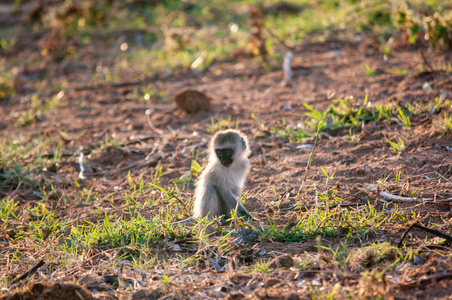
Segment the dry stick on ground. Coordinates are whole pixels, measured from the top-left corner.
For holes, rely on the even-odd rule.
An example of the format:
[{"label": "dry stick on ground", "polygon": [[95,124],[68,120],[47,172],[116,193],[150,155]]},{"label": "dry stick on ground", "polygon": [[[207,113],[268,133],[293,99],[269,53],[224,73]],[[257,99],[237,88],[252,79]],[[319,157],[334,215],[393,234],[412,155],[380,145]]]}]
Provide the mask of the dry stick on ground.
[{"label": "dry stick on ground", "polygon": [[[367,203],[353,203],[349,204],[337,204],[331,205],[330,204],[329,209],[333,209],[337,207],[341,208],[345,208],[348,207],[353,208],[358,206],[367,205]],[[326,206],[320,206],[318,207],[314,206],[309,205],[302,207],[308,210],[313,208],[317,208],[321,210],[327,209],[326,208]],[[303,209],[301,208],[296,208],[295,206],[289,210],[297,211],[301,211]]]},{"label": "dry stick on ground", "polygon": [[161,135],[164,133],[163,131],[159,129],[154,126],[151,119],[151,115],[156,111],[155,108],[150,108],[145,111],[146,119],[147,117],[147,122],[150,128],[155,132]]},{"label": "dry stick on ground", "polygon": [[307,178],[307,174],[309,170],[312,160],[313,156],[316,146],[318,140],[319,134],[321,127],[321,123],[319,122],[316,136],[312,150],[309,157],[307,165],[305,170],[305,174],[303,180],[297,193],[298,197],[301,193],[301,192],[304,188],[305,182]]},{"label": "dry stick on ground", "polygon": [[129,146],[135,144],[142,143],[140,142],[145,142],[151,139],[154,139],[158,136],[154,134],[152,135],[151,135],[141,138],[134,140],[131,141],[123,145],[123,147],[125,146]]},{"label": "dry stick on ground", "polygon": [[110,84],[110,83],[91,85],[81,86],[73,88],[74,91],[82,91],[100,89],[106,87],[110,87],[117,88],[133,86],[141,86],[147,82],[151,80],[147,79],[146,79],[144,80],[135,81],[116,83]]},{"label": "dry stick on ground", "polygon": [[439,173],[437,172],[435,172],[435,173],[445,180],[450,183],[452,183],[452,181],[448,179]]},{"label": "dry stick on ground", "polygon": [[394,195],[386,192],[380,191],[373,185],[371,184],[365,184],[364,187],[368,190],[372,192],[377,194],[377,195],[387,199],[390,200],[401,202],[422,202],[428,200],[433,200],[430,198],[423,198],[423,199],[415,197],[403,197]]},{"label": "dry stick on ground", "polygon": [[379,196],[386,198],[386,199],[398,202],[412,202],[430,204],[444,204],[452,202],[452,198],[448,198],[440,200],[429,198],[404,197],[398,196],[386,192],[380,191],[373,185],[371,184],[365,184],[364,187],[368,190],[375,193]]},{"label": "dry stick on ground", "polygon": [[39,268],[45,264],[44,260],[40,260],[39,262],[28,271],[18,278],[14,280],[11,284],[13,285],[20,282],[21,281],[27,278],[35,273]]},{"label": "dry stick on ground", "polygon": [[290,187],[290,188],[286,190],[280,198],[280,200],[277,206],[279,208],[283,201],[289,197],[291,193],[294,189],[294,187]]},{"label": "dry stick on ground", "polygon": [[450,242],[452,242],[452,237],[441,232],[440,231],[428,228],[415,223],[414,223],[406,230],[402,236],[400,241],[397,247],[400,248],[404,239],[408,233],[412,228],[416,228],[421,229],[429,233],[433,234],[437,236],[445,239],[449,241]]},{"label": "dry stick on ground", "polygon": [[437,283],[443,280],[450,279],[452,278],[452,274],[445,274],[447,275],[435,276],[420,280],[419,283],[421,285],[426,285],[428,284]]},{"label": "dry stick on ground", "polygon": [[170,196],[177,200],[183,207],[184,211],[184,213],[187,217],[189,216],[187,206],[187,204],[180,199],[181,198],[177,196],[174,192],[170,192]]},{"label": "dry stick on ground", "polygon": [[430,72],[434,73],[434,71],[435,71],[431,65],[428,61],[423,51],[421,49],[420,51],[421,57],[424,63],[430,71]]}]

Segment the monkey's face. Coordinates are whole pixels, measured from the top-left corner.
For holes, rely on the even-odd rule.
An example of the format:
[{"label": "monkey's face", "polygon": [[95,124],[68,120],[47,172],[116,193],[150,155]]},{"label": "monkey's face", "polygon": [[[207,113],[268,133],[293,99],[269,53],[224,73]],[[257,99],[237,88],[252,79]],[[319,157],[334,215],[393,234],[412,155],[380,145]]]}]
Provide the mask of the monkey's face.
[{"label": "monkey's face", "polygon": [[220,149],[215,149],[215,152],[218,158],[223,166],[228,167],[232,164],[233,160],[234,150],[233,148],[224,148]]}]

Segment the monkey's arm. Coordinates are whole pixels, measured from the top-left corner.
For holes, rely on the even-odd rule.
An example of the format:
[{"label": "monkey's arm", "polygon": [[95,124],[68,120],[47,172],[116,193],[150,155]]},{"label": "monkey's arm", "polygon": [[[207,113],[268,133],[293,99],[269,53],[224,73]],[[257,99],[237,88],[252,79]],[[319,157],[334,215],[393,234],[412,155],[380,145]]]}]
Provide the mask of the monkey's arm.
[{"label": "monkey's arm", "polygon": [[246,211],[246,210],[241,203],[237,201],[236,197],[228,190],[222,189],[220,188],[216,185],[214,185],[216,191],[219,199],[221,201],[228,207],[229,211],[237,208],[236,212],[238,217],[245,217],[243,218],[247,221],[251,221],[255,219]]}]

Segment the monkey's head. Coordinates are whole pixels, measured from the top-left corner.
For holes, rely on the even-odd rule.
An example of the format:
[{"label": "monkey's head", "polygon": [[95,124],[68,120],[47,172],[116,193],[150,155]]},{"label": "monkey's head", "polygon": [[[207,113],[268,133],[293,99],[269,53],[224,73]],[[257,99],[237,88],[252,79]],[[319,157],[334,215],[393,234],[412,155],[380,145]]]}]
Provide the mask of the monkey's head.
[{"label": "monkey's head", "polygon": [[223,166],[227,167],[231,166],[234,161],[239,158],[243,157],[247,158],[250,152],[249,147],[248,141],[245,135],[239,131],[230,129],[224,131],[220,131],[215,134],[211,141],[210,150],[211,148],[211,156],[216,156],[220,162]]}]

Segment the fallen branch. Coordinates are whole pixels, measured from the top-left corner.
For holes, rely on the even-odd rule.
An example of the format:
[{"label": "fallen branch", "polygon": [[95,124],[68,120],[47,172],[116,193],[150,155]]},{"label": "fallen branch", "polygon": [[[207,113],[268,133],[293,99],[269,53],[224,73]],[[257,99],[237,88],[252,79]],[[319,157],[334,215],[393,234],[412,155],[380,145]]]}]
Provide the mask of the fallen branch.
[{"label": "fallen branch", "polygon": [[405,197],[397,196],[383,191],[379,191],[374,185],[370,184],[365,184],[364,187],[368,190],[372,192],[377,194],[377,195],[387,199],[399,202],[418,202],[431,201],[434,199],[428,198],[407,197]]},{"label": "fallen branch", "polygon": [[397,247],[400,248],[402,245],[402,243],[408,233],[412,228],[416,228],[420,229],[437,236],[445,239],[450,242],[452,242],[452,236],[447,235],[443,233],[440,231],[428,228],[418,224],[414,223],[406,230],[402,236],[400,241]]},{"label": "fallen branch", "polygon": [[452,274],[445,274],[447,275],[436,276],[420,280],[419,283],[421,285],[425,285],[435,283],[437,283],[443,280],[450,279],[452,278]]},{"label": "fallen branch", "polygon": [[117,88],[135,86],[142,86],[145,81],[146,80],[142,80],[138,81],[135,81],[118,83],[109,84],[111,83],[93,85],[89,85],[77,87],[72,90],[76,91],[82,91],[99,89],[107,87],[112,87]]},{"label": "fallen branch", "polygon": [[14,280],[11,284],[13,285],[27,278],[35,273],[39,268],[45,264],[44,260],[42,260],[40,261],[28,271],[18,278]]}]

